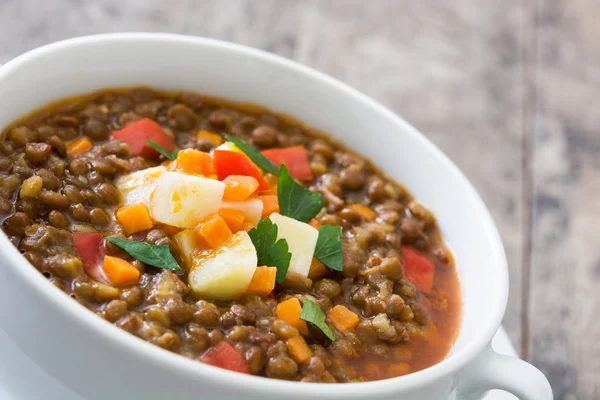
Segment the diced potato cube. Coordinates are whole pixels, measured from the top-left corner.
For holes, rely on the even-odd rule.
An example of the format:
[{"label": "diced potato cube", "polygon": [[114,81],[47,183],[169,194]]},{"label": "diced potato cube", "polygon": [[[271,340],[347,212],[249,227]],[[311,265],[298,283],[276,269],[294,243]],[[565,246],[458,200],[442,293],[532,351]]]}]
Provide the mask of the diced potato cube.
[{"label": "diced potato cube", "polygon": [[173,236],[177,243],[180,250],[181,257],[184,263],[184,267],[187,269],[190,269],[192,264],[192,260],[196,252],[199,250],[200,246],[197,240],[195,233],[192,229],[186,229],[179,232]]},{"label": "diced potato cube", "polygon": [[292,254],[289,267],[289,271],[295,272],[305,277],[308,276],[318,237],[318,230],[310,225],[282,215],[273,212],[269,217],[273,223],[277,225],[278,229],[278,235],[277,239],[284,238],[288,244],[290,253]]},{"label": "diced potato cube", "polygon": [[245,214],[246,220],[254,226],[256,226],[260,220],[262,215],[263,207],[263,202],[259,199],[253,199],[249,200],[232,202],[223,202],[222,207],[223,208],[233,209],[241,211]]},{"label": "diced potato cube", "polygon": [[142,203],[148,207],[150,203],[150,198],[156,184],[157,179],[166,171],[166,168],[162,166],[158,166],[131,173],[122,177],[117,180],[116,185],[122,196],[124,205],[132,205]]},{"label": "diced potato cube", "polygon": [[195,294],[211,298],[224,299],[231,299],[243,295],[246,291],[257,267],[257,257],[256,250],[248,234],[244,230],[235,234],[219,248],[207,254],[197,254],[192,261],[192,267],[188,277],[189,284]]},{"label": "diced potato cube", "polygon": [[164,172],[157,180],[155,189],[151,197],[149,209],[154,220],[161,223],[181,228],[192,228],[202,221],[207,216],[218,211],[220,207],[224,190],[224,184],[216,180],[174,172]]}]

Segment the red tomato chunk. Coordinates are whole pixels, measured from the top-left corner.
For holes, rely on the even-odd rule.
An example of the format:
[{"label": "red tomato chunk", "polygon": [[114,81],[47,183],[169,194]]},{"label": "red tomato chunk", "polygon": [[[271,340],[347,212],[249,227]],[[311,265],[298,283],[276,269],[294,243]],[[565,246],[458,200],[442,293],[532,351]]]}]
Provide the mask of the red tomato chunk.
[{"label": "red tomato chunk", "polygon": [[263,155],[277,166],[285,165],[285,166],[292,177],[304,181],[310,181],[314,178],[309,164],[307,150],[302,146],[295,146],[287,148],[265,150],[261,152]]},{"label": "red tomato chunk", "polygon": [[133,156],[141,156],[147,159],[153,159],[158,157],[159,153],[150,147],[145,141],[148,140],[155,142],[164,148],[168,151],[174,151],[175,145],[156,122],[148,118],[145,118],[141,120],[133,123],[118,131],[112,132],[111,139],[118,140],[128,144]]},{"label": "red tomato chunk", "polygon": [[270,190],[270,186],[265,180],[257,166],[245,155],[234,151],[220,150],[215,150],[213,153],[214,163],[218,179],[222,181],[230,175],[241,175],[254,177],[259,183],[258,191],[266,191]]},{"label": "red tomato chunk", "polygon": [[107,280],[102,267],[105,254],[105,249],[104,245],[105,239],[100,233],[73,233],[73,239],[74,245],[82,260],[86,272],[95,279],[101,282],[106,282]]},{"label": "red tomato chunk", "polygon": [[199,358],[201,362],[221,368],[243,373],[249,374],[250,370],[248,365],[241,354],[233,345],[226,341],[222,341],[214,347],[209,350]]},{"label": "red tomato chunk", "polygon": [[435,268],[433,261],[427,258],[416,251],[403,245],[402,252],[404,263],[404,272],[407,279],[414,284],[419,291],[426,292],[430,292],[432,288]]}]

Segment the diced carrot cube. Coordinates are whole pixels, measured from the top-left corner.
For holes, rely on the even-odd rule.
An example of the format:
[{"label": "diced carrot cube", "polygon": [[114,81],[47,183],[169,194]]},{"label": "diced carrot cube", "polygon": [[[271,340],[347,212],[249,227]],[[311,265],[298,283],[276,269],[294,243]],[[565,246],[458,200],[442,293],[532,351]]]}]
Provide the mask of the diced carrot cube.
[{"label": "diced carrot cube", "polygon": [[256,227],[251,223],[247,221],[246,220],[242,226],[241,230],[243,230],[247,232]]},{"label": "diced carrot cube", "polygon": [[370,221],[371,221],[376,218],[377,214],[367,206],[360,204],[356,203],[349,206],[347,207],[359,213],[365,220]]},{"label": "diced carrot cube", "polygon": [[297,298],[293,297],[286,300],[282,302],[277,304],[275,311],[277,318],[281,319],[283,320],[297,329],[303,334],[308,334],[308,327],[305,321],[300,319],[300,316],[302,309],[300,302]]},{"label": "diced carrot cube", "polygon": [[250,176],[236,175],[229,175],[222,181],[225,185],[223,199],[227,201],[242,201],[246,199],[251,195],[257,191],[259,184],[256,178]]},{"label": "diced carrot cube", "polygon": [[315,219],[317,218],[313,218],[309,221],[309,225],[313,226],[314,228],[319,229],[322,225],[319,220]]},{"label": "diced carrot cube", "polygon": [[218,146],[224,142],[224,139],[219,135],[215,133],[208,131],[204,130],[200,130],[198,131],[197,131],[195,136],[197,141],[198,140],[205,140],[209,142],[214,146]]},{"label": "diced carrot cube", "polygon": [[337,305],[329,311],[328,316],[332,324],[340,331],[347,331],[355,328],[359,324],[360,320],[358,315],[342,305]]},{"label": "diced carrot cube", "polygon": [[276,267],[260,266],[262,267],[257,267],[255,271],[249,286],[247,290],[248,293],[254,293],[266,295],[270,294],[275,287],[277,269]]},{"label": "diced carrot cube", "polygon": [[128,235],[152,228],[153,224],[147,208],[142,202],[131,206],[124,206],[118,209],[116,213],[116,217],[119,222],[124,228]]},{"label": "diced carrot cube", "polygon": [[279,208],[278,199],[277,195],[263,195],[258,197],[263,203],[262,218],[266,218],[273,213],[279,212]]},{"label": "diced carrot cube", "polygon": [[88,137],[81,138],[75,139],[66,144],[66,151],[69,156],[73,156],[77,154],[85,152],[89,150],[93,147],[92,143]]},{"label": "diced carrot cube", "polygon": [[196,236],[201,244],[208,248],[213,249],[217,248],[232,236],[232,232],[231,230],[223,218],[218,214],[213,214],[198,225],[194,230]]},{"label": "diced carrot cube", "polygon": [[398,364],[393,364],[389,365],[388,370],[387,368],[388,377],[395,377],[405,375],[411,372],[411,367],[409,364],[405,363],[396,363]]},{"label": "diced carrot cube", "polygon": [[177,158],[174,162],[170,164],[169,168],[175,170],[188,174],[210,175],[214,172],[213,161],[211,156],[207,153],[197,150],[189,148],[178,152]]},{"label": "diced carrot cube", "polygon": [[309,271],[308,277],[313,280],[321,277],[327,273],[327,267],[320,261],[315,257],[313,257]]},{"label": "diced carrot cube", "polygon": [[292,357],[297,363],[302,364],[309,360],[312,357],[313,353],[309,346],[307,344],[305,340],[302,336],[298,335],[288,339],[287,342],[289,352]]},{"label": "diced carrot cube", "polygon": [[140,271],[130,263],[120,258],[109,256],[104,256],[103,269],[106,276],[112,285],[119,286],[134,284],[139,280],[140,275]]},{"label": "diced carrot cube", "polygon": [[219,210],[218,214],[223,218],[233,233],[235,233],[242,229],[243,223],[244,225],[245,215],[243,211],[234,209],[223,208]]}]

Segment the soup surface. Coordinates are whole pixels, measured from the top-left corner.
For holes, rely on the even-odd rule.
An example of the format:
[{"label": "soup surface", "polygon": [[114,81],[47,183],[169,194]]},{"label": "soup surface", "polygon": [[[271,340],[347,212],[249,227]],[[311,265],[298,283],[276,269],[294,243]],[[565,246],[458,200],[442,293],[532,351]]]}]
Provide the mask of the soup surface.
[{"label": "soup surface", "polygon": [[103,319],[144,340],[188,358],[240,372],[302,382],[347,382],[376,380],[408,374],[440,362],[449,351],[458,332],[461,307],[460,290],[454,260],[442,240],[432,213],[412,198],[403,187],[382,175],[372,163],[302,124],[253,105],[237,104],[188,93],[168,93],[142,88],[108,90],[55,103],[13,124],[3,132],[0,142],[0,214],[3,230],[27,260],[54,285]]}]

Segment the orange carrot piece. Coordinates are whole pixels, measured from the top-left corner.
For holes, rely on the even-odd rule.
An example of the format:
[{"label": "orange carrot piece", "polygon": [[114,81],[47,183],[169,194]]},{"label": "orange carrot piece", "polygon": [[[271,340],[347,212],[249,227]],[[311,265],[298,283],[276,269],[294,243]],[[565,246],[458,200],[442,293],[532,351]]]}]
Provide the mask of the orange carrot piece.
[{"label": "orange carrot piece", "polygon": [[223,218],[218,214],[213,214],[208,217],[195,228],[194,232],[200,243],[206,247],[212,249],[214,249],[218,247],[226,241],[233,235],[231,230]]},{"label": "orange carrot piece", "polygon": [[365,220],[370,221],[371,221],[376,218],[377,214],[367,206],[360,204],[353,204],[348,207],[349,208],[359,213]]},{"label": "orange carrot piece", "polygon": [[254,228],[255,226],[251,223],[247,221],[246,220],[242,226],[241,230],[243,230],[247,232]]},{"label": "orange carrot piece", "polygon": [[119,286],[134,284],[139,280],[140,275],[140,271],[130,263],[120,258],[109,256],[104,256],[103,268],[104,272],[112,285]]},{"label": "orange carrot piece", "polygon": [[257,191],[259,184],[256,178],[250,176],[236,175],[229,175],[222,181],[225,185],[223,200],[230,201],[243,201]]},{"label": "orange carrot piece", "polygon": [[263,193],[266,194],[273,195],[277,195],[278,179],[278,177],[272,174],[268,173],[264,175],[264,177],[270,187],[270,191]]},{"label": "orange carrot piece", "polygon": [[259,294],[266,295],[270,294],[275,287],[277,268],[275,267],[261,266],[257,267],[247,290],[248,293],[255,293]]},{"label": "orange carrot piece", "polygon": [[116,213],[116,217],[119,222],[124,228],[128,235],[152,228],[153,224],[147,208],[142,202],[131,206],[124,206],[118,209]]},{"label": "orange carrot piece", "polygon": [[170,169],[189,174],[211,175],[214,171],[212,157],[207,153],[198,150],[187,148],[189,149],[182,150],[178,152],[177,159],[169,165]]},{"label": "orange carrot piece", "polygon": [[327,269],[324,264],[315,257],[313,257],[309,271],[308,277],[313,280],[321,277],[326,274],[328,270]]},{"label": "orange carrot piece", "polygon": [[214,146],[218,146],[224,142],[224,139],[219,135],[215,133],[208,131],[204,130],[200,130],[198,131],[197,131],[195,136],[197,141],[198,140],[205,140],[209,142]]},{"label": "orange carrot piece", "polygon": [[274,213],[280,212],[279,211],[278,196],[274,195],[263,195],[258,197],[263,203],[262,218],[265,218]]},{"label": "orange carrot piece", "polygon": [[235,233],[242,229],[245,219],[245,215],[243,211],[232,209],[223,208],[218,211],[218,213],[225,221],[233,233]]},{"label": "orange carrot piece", "polygon": [[88,137],[81,138],[75,139],[66,144],[66,151],[69,156],[73,156],[77,154],[82,153],[89,150],[93,147],[92,143]]},{"label": "orange carrot piece", "polygon": [[319,229],[322,225],[319,220],[315,219],[317,218],[313,218],[309,221],[309,225],[313,226],[314,228]]},{"label": "orange carrot piece", "polygon": [[375,362],[368,362],[363,366],[363,370],[366,377],[372,380],[377,380],[382,378],[382,373],[380,365]]},{"label": "orange carrot piece", "polygon": [[355,328],[359,324],[360,320],[357,314],[342,305],[337,305],[329,311],[328,316],[332,324],[340,331],[347,331]]},{"label": "orange carrot piece", "polygon": [[280,303],[278,303],[275,309],[276,316],[299,330],[303,334],[308,334],[308,327],[305,321],[300,319],[300,314],[302,310],[302,307],[299,300],[295,298],[290,298]]},{"label": "orange carrot piece", "polygon": [[289,352],[292,357],[297,363],[302,364],[309,360],[312,357],[313,353],[309,346],[307,344],[305,340],[302,336],[298,335],[288,339],[287,342]]},{"label": "orange carrot piece", "polygon": [[399,363],[395,364],[390,364],[387,370],[388,377],[395,377],[405,375],[411,372],[411,367],[409,364],[405,363]]}]

